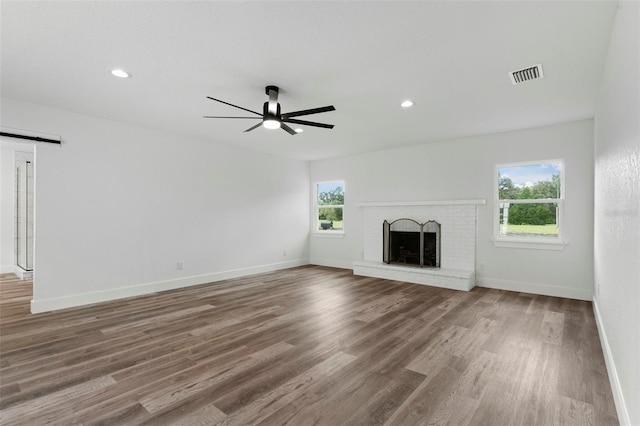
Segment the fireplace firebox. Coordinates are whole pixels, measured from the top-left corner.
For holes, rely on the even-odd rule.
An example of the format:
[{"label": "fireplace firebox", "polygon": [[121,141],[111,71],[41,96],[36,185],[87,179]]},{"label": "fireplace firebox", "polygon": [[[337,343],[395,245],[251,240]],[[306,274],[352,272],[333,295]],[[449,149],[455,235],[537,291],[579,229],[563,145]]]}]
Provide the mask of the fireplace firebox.
[{"label": "fireplace firebox", "polygon": [[420,223],[414,220],[405,218],[389,222],[386,219],[383,224],[383,261],[388,264],[393,264],[419,267],[440,268],[440,244],[441,226],[438,222],[430,221],[424,223]]}]

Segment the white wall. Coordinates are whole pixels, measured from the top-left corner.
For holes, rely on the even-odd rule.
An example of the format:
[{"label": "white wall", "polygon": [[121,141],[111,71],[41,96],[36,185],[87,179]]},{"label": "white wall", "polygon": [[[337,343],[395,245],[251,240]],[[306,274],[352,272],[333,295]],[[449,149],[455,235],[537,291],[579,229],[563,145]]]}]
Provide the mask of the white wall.
[{"label": "white wall", "polygon": [[0,149],[0,254],[0,273],[7,273],[14,272],[15,260],[14,238],[15,232],[14,214],[15,210],[14,183],[14,150],[4,149]]},{"label": "white wall", "polygon": [[[93,302],[308,263],[309,195],[308,163],[250,152],[230,146],[132,126],[55,109],[2,99],[1,110],[2,126],[62,136],[62,146],[39,144],[36,149],[36,231],[33,311],[40,311]],[[177,261],[184,261],[184,270],[177,270]]]},{"label": "white wall", "polygon": [[595,119],[595,282],[599,288],[594,299],[600,332],[621,424],[640,425],[640,78],[640,2],[620,2],[609,47]]},{"label": "white wall", "polygon": [[[311,182],[343,179],[345,183],[345,236],[341,239],[312,236],[310,245],[311,263],[348,267],[352,261],[361,259],[363,248],[362,208],[355,205],[362,202],[454,200],[485,198],[488,204],[478,206],[477,281],[479,285],[591,300],[593,284],[593,121],[588,120],[546,127],[460,139],[314,162],[310,164]],[[563,251],[499,248],[492,245],[493,228],[494,164],[548,159],[565,159],[565,206],[564,237],[568,244]]]}]

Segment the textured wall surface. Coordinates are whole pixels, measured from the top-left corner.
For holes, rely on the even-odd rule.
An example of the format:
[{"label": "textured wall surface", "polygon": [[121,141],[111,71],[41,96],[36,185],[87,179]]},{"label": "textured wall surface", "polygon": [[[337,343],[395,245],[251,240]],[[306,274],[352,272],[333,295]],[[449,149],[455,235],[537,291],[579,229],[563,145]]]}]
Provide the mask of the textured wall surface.
[{"label": "textured wall surface", "polygon": [[595,120],[595,187],[594,260],[596,291],[595,301],[600,316],[601,332],[614,392],[622,424],[640,425],[640,314],[640,78],[640,2],[620,2],[604,72],[599,102]]}]

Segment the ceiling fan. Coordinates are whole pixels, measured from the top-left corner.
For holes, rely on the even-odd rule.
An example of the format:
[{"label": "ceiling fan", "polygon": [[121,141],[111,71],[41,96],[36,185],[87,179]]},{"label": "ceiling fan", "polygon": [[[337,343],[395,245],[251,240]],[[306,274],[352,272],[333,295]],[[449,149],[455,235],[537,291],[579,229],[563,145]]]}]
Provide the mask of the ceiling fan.
[{"label": "ceiling fan", "polygon": [[257,115],[258,117],[217,116],[204,116],[204,118],[220,118],[243,119],[261,119],[262,121],[243,132],[249,132],[261,126],[261,125],[268,129],[274,129],[281,128],[294,136],[297,132],[285,123],[289,123],[331,129],[335,126],[334,125],[303,120],[292,118],[301,116],[333,111],[335,110],[334,106],[328,106],[297,111],[286,113],[282,113],[278,99],[279,88],[276,86],[266,86],[265,91],[269,97],[269,101],[264,103],[263,108],[263,112],[261,113],[245,108],[211,97],[207,96],[207,98]]}]

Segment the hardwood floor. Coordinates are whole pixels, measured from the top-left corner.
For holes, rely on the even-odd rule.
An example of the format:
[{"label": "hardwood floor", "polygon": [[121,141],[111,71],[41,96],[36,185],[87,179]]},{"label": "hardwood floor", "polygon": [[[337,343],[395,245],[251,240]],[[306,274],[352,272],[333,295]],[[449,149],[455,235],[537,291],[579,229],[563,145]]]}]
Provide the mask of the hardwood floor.
[{"label": "hardwood floor", "polygon": [[618,422],[590,302],[479,288],[464,292],[356,276],[347,270],[308,266],[34,316],[28,312],[32,284],[8,275],[0,275],[0,425],[76,424],[223,425],[387,424],[392,425],[437,424],[464,425],[610,425]]}]

